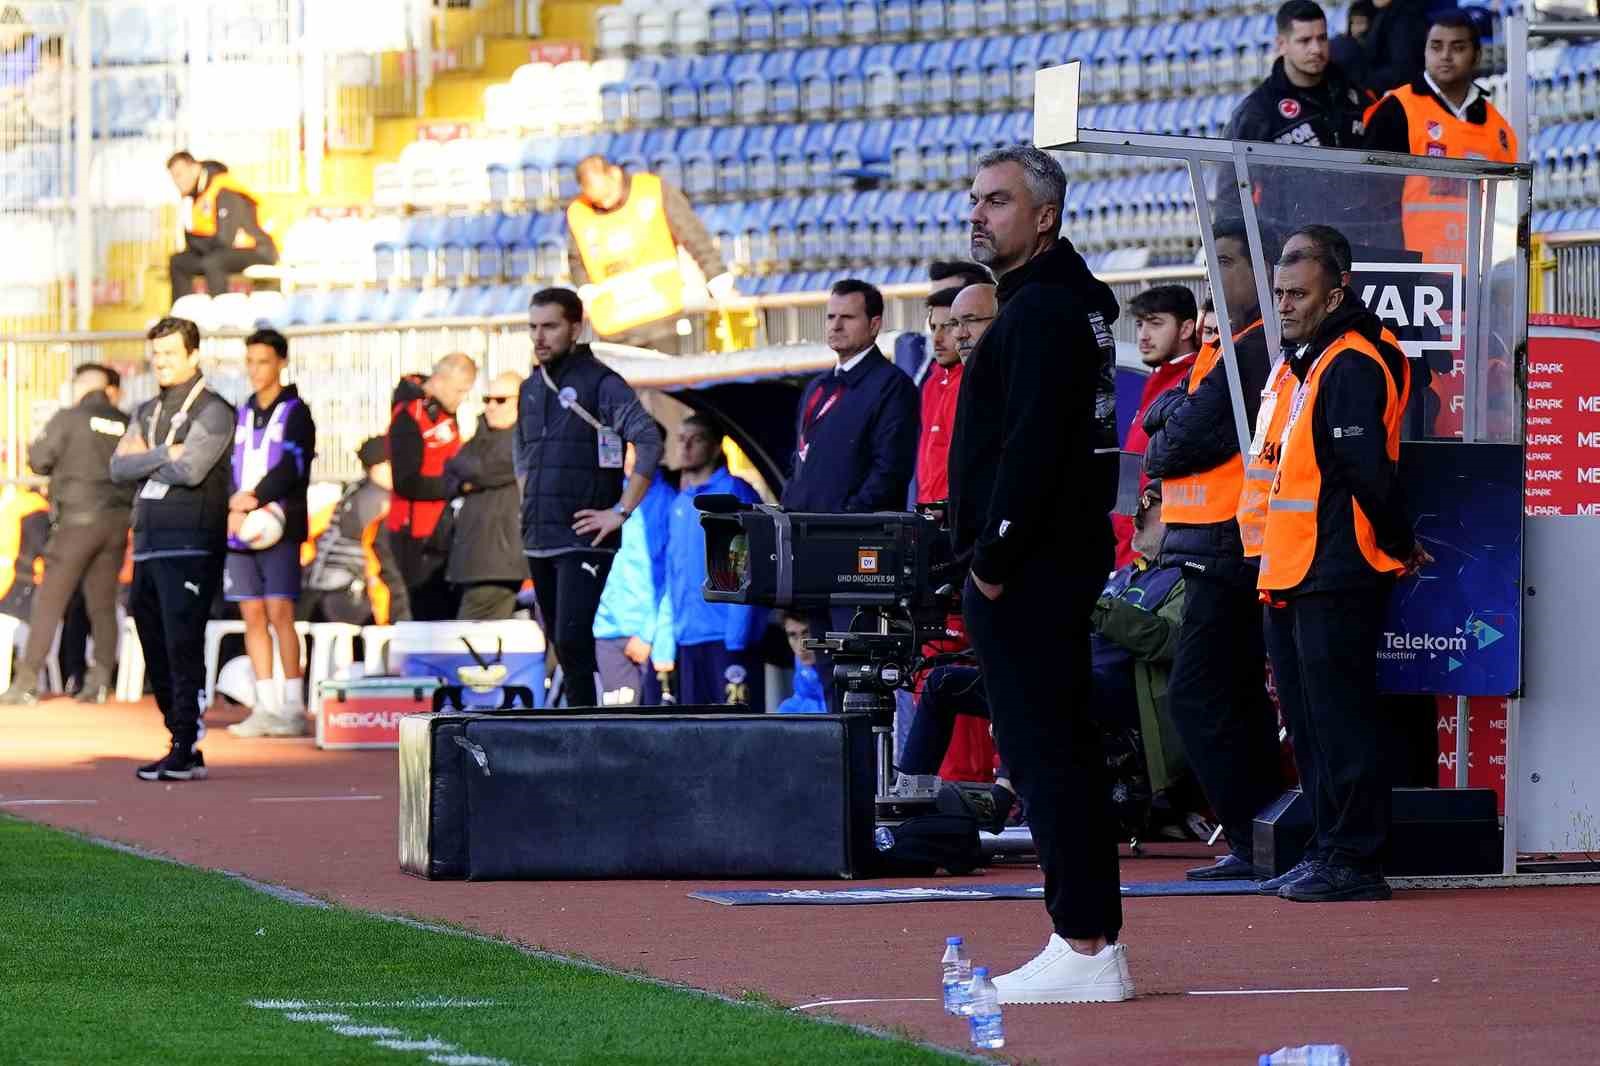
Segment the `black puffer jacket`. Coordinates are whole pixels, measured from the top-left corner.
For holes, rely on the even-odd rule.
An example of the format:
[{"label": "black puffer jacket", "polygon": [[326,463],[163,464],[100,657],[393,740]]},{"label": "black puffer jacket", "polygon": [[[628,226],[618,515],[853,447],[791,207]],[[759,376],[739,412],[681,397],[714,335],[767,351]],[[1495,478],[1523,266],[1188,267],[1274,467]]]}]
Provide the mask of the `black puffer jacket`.
[{"label": "black puffer jacket", "polygon": [[1366,60],[1365,75],[1367,88],[1380,95],[1421,77],[1425,63],[1424,54],[1431,21],[1430,16],[1431,0],[1394,0],[1378,12],[1362,42]]},{"label": "black puffer jacket", "polygon": [[1117,478],[1114,379],[1115,344],[1110,329],[1120,310],[1114,292],[1092,274],[1070,242],[1063,240],[999,281],[1000,311],[967,363],[949,456],[952,543],[958,557],[971,552],[971,572],[987,581],[1003,584],[1042,562],[1097,590],[1112,566],[1113,544],[1109,513],[1115,499]]},{"label": "black puffer jacket", "polygon": [[[1187,380],[1151,405],[1143,425],[1150,437],[1145,456],[1145,471],[1152,478],[1184,477],[1212,470],[1240,454],[1237,428],[1225,365],[1219,360],[1192,394],[1187,392]],[[1255,560],[1245,559],[1236,518],[1204,525],[1169,523],[1159,562],[1160,566],[1182,566],[1187,576],[1212,578],[1254,587],[1256,575]],[[1258,321],[1234,338],[1248,426],[1253,427],[1270,367],[1263,327]]]}]

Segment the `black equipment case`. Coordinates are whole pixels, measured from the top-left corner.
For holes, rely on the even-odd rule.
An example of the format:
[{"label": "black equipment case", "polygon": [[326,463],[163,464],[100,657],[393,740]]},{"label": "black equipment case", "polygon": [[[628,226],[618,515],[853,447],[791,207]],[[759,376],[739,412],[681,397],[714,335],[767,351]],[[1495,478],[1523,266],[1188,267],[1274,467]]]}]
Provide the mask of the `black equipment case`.
[{"label": "black equipment case", "polygon": [[870,718],[862,714],[776,715],[727,713],[727,708],[676,708],[667,713],[414,714],[399,723],[400,865],[405,872],[428,879],[821,878],[868,876],[873,871],[874,757]]}]

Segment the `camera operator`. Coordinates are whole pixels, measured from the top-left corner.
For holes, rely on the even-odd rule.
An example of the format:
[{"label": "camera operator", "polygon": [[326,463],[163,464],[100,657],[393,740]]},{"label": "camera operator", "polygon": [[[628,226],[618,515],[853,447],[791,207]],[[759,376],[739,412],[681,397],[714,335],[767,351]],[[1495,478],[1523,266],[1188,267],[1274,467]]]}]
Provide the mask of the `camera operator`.
[{"label": "camera operator", "polygon": [[1090,611],[1111,567],[1115,470],[1102,461],[1108,427],[1114,447],[1114,397],[1106,389],[1116,350],[1109,326],[1118,314],[1118,299],[1060,234],[1066,179],[1058,162],[1035,147],[1020,145],[994,150],[980,159],[970,196],[973,256],[996,272],[1001,309],[968,363],[950,456],[953,549],[972,553],[971,575],[963,596],[963,614],[989,690],[997,746],[1026,805],[1045,880],[1045,902],[1055,930],[1040,957],[995,981],[1002,1003],[1113,1002],[1133,995],[1123,948],[1115,943],[1122,925],[1117,851],[1101,739],[1082,697],[1090,685]]}]

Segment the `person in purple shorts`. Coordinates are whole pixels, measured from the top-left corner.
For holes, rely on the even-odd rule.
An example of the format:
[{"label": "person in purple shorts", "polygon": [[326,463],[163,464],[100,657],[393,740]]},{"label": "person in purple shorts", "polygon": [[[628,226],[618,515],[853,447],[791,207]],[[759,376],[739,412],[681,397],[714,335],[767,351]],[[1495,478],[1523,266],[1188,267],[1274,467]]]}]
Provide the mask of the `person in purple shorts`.
[{"label": "person in purple shorts", "polygon": [[[256,676],[256,700],[250,717],[228,728],[236,737],[299,736],[305,731],[306,717],[300,644],[295,629],[296,602],[301,592],[300,546],[308,538],[307,491],[316,435],[315,423],[295,386],[280,383],[289,348],[284,335],[266,328],[251,335],[246,342],[246,372],[254,393],[238,410],[232,457],[232,495],[229,501],[229,537],[224,580],[224,599],[237,604],[246,627],[245,647]],[[276,542],[257,550],[239,536],[246,515],[271,504],[282,510],[283,534]],[[281,696],[274,675],[273,638],[275,634],[284,680]]]}]

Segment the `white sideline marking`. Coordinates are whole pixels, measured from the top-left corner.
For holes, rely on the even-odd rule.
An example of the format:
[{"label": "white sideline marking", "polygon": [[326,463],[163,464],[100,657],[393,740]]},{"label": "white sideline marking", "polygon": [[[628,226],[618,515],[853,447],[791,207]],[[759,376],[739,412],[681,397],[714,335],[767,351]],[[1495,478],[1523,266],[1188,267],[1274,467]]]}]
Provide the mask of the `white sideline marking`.
[{"label": "white sideline marking", "polygon": [[379,1039],[374,1041],[375,1045],[391,1050],[400,1051],[420,1051],[453,1052],[460,1050],[455,1045],[430,1036],[420,1040],[390,1039]]},{"label": "white sideline marking", "polygon": [[355,795],[344,794],[340,795],[320,796],[251,797],[249,802],[266,803],[323,802],[350,801],[366,801],[383,800],[383,796],[379,794],[361,794]]},{"label": "white sideline marking", "polygon": [[266,999],[249,1001],[249,1005],[259,1009],[284,1010],[339,1009],[430,1009],[497,1006],[496,1001],[464,999],[449,997],[423,997],[407,1000],[325,1001],[287,1000]]},{"label": "white sideline marking", "polygon": [[339,1003],[297,1000],[264,999],[246,1001],[256,1009],[281,1011],[286,1019],[304,1023],[327,1023],[326,1028],[334,1034],[354,1038],[368,1038],[373,1046],[396,1052],[429,1052],[428,1061],[443,1066],[515,1066],[507,1060],[470,1053],[449,1042],[432,1035],[416,1038],[409,1037],[403,1030],[389,1026],[354,1024],[348,1014],[335,1011],[307,1009],[334,1006],[373,1009],[422,1009],[465,1006],[494,1006],[493,1000],[469,1000],[446,997],[436,997],[397,1001],[370,1001]]},{"label": "white sideline marking", "polygon": [[790,1008],[791,1012],[827,1006],[885,1003],[926,1002],[939,1002],[937,997],[906,997],[904,998],[875,998],[841,999],[826,1000],[805,1004]]},{"label": "white sideline marking", "polygon": [[512,1066],[507,1060],[471,1054],[433,1054],[428,1057],[428,1061],[446,1066]]},{"label": "white sideline marking", "polygon": [[1409,992],[1409,986],[1379,986],[1359,988],[1308,988],[1286,989],[1234,990],[1190,991],[1185,994],[1192,996],[1234,996],[1337,993],[1368,993]]},{"label": "white sideline marking", "polygon": [[303,1022],[349,1022],[351,1018],[347,1014],[332,1012],[289,1012],[284,1015],[291,1020]]},{"label": "white sideline marking", "polygon": [[351,1037],[397,1037],[403,1035],[402,1031],[393,1027],[381,1026],[333,1025],[329,1027],[331,1031],[339,1035]]},{"label": "white sideline marking", "polygon": [[0,800],[0,807],[26,807],[64,805],[97,805],[99,801],[92,799],[24,799]]}]

